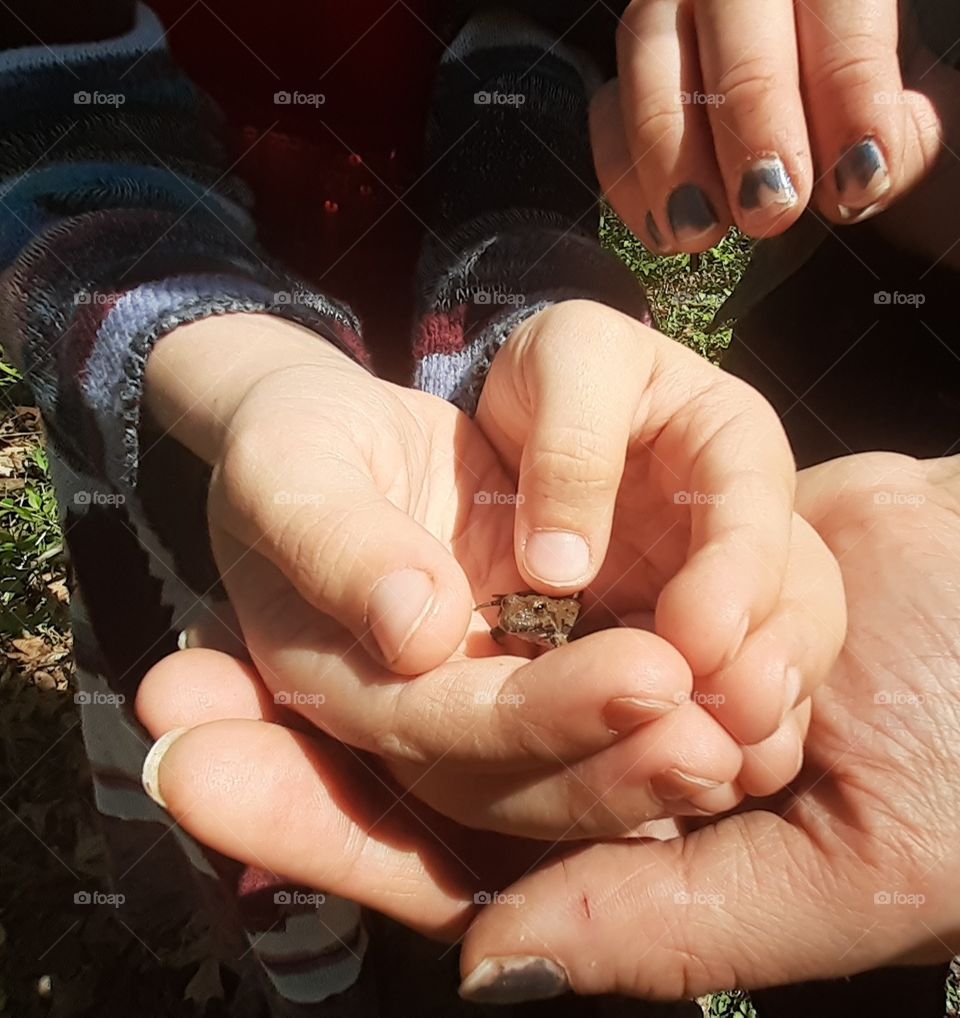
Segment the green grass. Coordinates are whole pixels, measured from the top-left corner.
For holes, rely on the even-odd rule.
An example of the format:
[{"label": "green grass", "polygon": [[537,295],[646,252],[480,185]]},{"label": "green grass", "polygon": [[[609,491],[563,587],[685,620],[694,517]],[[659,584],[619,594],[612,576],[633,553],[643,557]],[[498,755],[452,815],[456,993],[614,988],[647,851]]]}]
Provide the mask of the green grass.
[{"label": "green grass", "polygon": [[700,256],[699,267],[691,265],[691,256],[686,254],[669,257],[659,257],[651,253],[627,228],[611,210],[606,209],[602,220],[601,237],[605,245],[617,254],[643,283],[660,328],[663,332],[713,360],[717,359],[730,340],[730,328],[722,329],[711,335],[708,330],[716,312],[732,291],[749,261],[750,241],[733,229],[718,246]]},{"label": "green grass", "polygon": [[[202,966],[197,936],[156,957],[136,940],[115,909],[74,909],[72,896],[79,890],[108,889],[108,868],[97,822],[73,692],[65,584],[66,556],[38,416],[31,408],[28,391],[14,369],[0,360],[0,750],[3,762],[0,798],[0,903],[0,977],[0,1017],[21,1018],[127,1014],[192,1016],[206,1012],[183,999],[185,991],[203,994],[196,979],[188,991],[187,982],[195,972],[206,983],[212,973]],[[603,238],[644,283],[663,331],[713,358],[729,339],[728,334],[706,334],[714,313],[735,284],[748,256],[745,241],[731,234],[716,251],[703,255],[699,270],[691,271],[689,257],[655,258],[611,213],[604,216]],[[715,995],[713,1014],[747,1016],[734,994]]]}]

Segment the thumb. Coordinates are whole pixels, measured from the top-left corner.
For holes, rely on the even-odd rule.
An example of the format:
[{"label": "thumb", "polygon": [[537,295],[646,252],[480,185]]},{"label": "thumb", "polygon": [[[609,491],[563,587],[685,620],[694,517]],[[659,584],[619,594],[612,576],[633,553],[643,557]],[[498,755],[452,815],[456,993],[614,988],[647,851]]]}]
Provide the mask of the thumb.
[{"label": "thumb", "polygon": [[523,323],[494,360],[477,419],[519,473],[515,542],[518,569],[530,585],[543,592],[568,593],[581,589],[594,579],[605,557],[632,428],[652,356],[638,340],[638,323],[613,310],[589,301],[568,301],[540,312]]},{"label": "thumb", "polygon": [[877,920],[893,917],[877,907],[874,897],[884,881],[870,880],[868,867],[856,860],[857,872],[840,874],[807,832],[768,812],[753,812],[734,816],[673,841],[598,844],[550,864],[512,886],[502,896],[509,908],[496,904],[483,910],[467,934],[462,955],[462,996],[477,1002],[503,1003],[553,996],[571,989],[579,994],[615,994],[669,1000],[690,998],[721,989],[746,986],[751,988],[852,974],[896,956],[898,931]]},{"label": "thumb", "polygon": [[426,529],[382,494],[365,465],[345,441],[334,449],[320,448],[302,435],[302,427],[288,440],[272,432],[266,447],[254,431],[232,446],[216,469],[210,486],[209,517],[212,530],[220,529],[275,564],[307,603],[344,625],[370,653],[397,673],[417,674],[439,666],[456,649],[465,634],[473,605],[466,575],[448,550]]}]

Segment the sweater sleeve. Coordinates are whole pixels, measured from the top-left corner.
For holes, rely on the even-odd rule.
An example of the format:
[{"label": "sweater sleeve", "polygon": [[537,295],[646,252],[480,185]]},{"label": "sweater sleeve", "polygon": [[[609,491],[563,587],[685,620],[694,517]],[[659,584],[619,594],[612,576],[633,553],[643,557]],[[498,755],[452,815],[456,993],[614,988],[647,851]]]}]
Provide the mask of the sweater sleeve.
[{"label": "sweater sleeve", "polygon": [[105,22],[98,41],[76,41],[78,26],[64,27],[55,11],[46,16],[47,37],[58,41],[0,48],[0,340],[31,384],[58,453],[72,468],[124,492],[137,484],[143,375],[147,356],[159,338],[180,324],[216,314],[257,311],[298,322],[364,363],[358,323],[350,310],[294,279],[259,248],[247,188],[232,175],[217,109],[177,68],[166,49],[163,26],[147,7],[139,3],[122,12],[116,2],[107,5],[122,26],[116,35]]},{"label": "sweater sleeve", "polygon": [[[599,301],[652,325],[652,316],[640,284],[619,259],[601,249],[599,242],[599,194],[589,141],[588,110],[590,96],[602,80],[601,66],[590,52],[558,36],[566,3],[557,3],[544,24],[517,12],[479,10],[468,19],[447,49],[438,74],[427,142],[429,208],[426,238],[418,270],[419,304],[414,348],[417,386],[473,412],[493,356],[521,321],[552,303],[575,298]],[[545,6],[531,1],[526,5],[536,14]],[[613,46],[614,17],[609,27],[609,47]]]}]

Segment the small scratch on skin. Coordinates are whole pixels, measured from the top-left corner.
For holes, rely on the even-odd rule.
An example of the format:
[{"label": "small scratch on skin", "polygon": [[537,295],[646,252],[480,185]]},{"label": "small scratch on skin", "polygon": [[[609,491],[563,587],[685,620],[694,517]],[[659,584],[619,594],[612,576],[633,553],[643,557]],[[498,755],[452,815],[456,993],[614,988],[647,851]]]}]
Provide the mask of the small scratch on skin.
[{"label": "small scratch on skin", "polygon": [[584,893],[581,895],[584,911],[587,919],[590,920],[592,919],[592,914],[588,897],[586,893]]}]

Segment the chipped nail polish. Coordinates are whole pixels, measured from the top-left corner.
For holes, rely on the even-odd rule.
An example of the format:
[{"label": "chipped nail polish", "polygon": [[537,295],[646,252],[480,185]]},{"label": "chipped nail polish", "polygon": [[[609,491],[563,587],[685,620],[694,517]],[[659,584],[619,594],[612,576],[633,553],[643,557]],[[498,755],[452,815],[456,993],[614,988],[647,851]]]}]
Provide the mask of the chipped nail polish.
[{"label": "chipped nail polish", "polygon": [[685,243],[695,241],[714,230],[719,222],[715,210],[704,192],[696,185],[686,184],[673,191],[668,200],[667,210],[671,228],[678,241]]},{"label": "chipped nail polish", "polygon": [[841,208],[849,214],[844,218],[852,218],[856,213],[873,205],[889,190],[892,185],[887,164],[882,152],[874,139],[866,138],[845,151],[835,169],[835,181],[842,200]]},{"label": "chipped nail polish", "polygon": [[510,1004],[549,999],[569,991],[569,982],[565,971],[557,964],[545,958],[528,956],[509,956],[497,958],[486,958],[469,973],[462,982],[459,991],[461,998],[477,1003]]},{"label": "chipped nail polish", "polygon": [[774,206],[785,209],[796,205],[798,200],[796,189],[785,166],[779,156],[773,156],[756,161],[742,176],[739,200],[742,209],[749,212],[762,211]]}]

